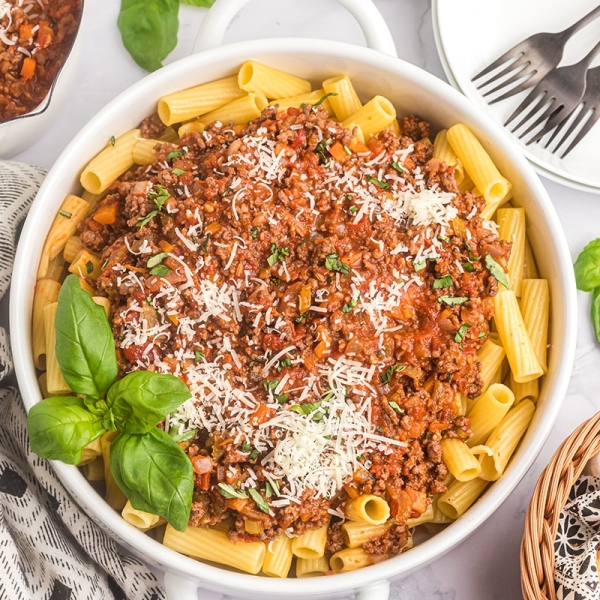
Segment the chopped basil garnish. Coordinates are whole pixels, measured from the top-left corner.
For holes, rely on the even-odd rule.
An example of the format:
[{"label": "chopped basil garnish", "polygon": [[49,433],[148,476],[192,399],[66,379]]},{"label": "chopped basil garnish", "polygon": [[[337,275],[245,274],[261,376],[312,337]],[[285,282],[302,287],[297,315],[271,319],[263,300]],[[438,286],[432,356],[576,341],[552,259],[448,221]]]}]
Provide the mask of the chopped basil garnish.
[{"label": "chopped basil garnish", "polygon": [[263,380],[263,387],[266,392],[274,391],[277,387],[279,384],[279,379],[274,379],[270,380]]},{"label": "chopped basil garnish", "polygon": [[148,199],[154,202],[158,209],[161,210],[163,206],[166,201],[170,196],[169,192],[163,185],[155,184],[152,189],[148,194]]},{"label": "chopped basil garnish", "polygon": [[353,205],[349,207],[349,210],[350,214],[355,215],[358,211],[359,210],[357,206]]},{"label": "chopped basil garnish", "polygon": [[265,485],[265,495],[267,498],[271,498],[274,494],[274,490],[272,485],[267,481]]},{"label": "chopped basil garnish", "polygon": [[461,305],[469,300],[467,297],[454,297],[445,295],[438,298],[438,302],[443,303],[449,306],[454,306]]},{"label": "chopped basil garnish", "polygon": [[315,103],[311,106],[315,107],[321,105],[325,100],[327,98],[330,96],[336,96],[339,94],[335,93],[327,93],[322,97]]},{"label": "chopped basil garnish", "polygon": [[371,183],[376,186],[384,190],[386,190],[390,189],[390,185],[386,182],[378,179],[374,177],[371,175],[365,175],[366,179]]},{"label": "chopped basil garnish", "polygon": [[348,313],[357,305],[358,299],[356,298],[351,298],[348,303],[344,304],[342,308],[342,312],[344,313]]},{"label": "chopped basil garnish", "polygon": [[475,256],[473,253],[472,247],[467,242],[466,246],[468,250],[468,256],[471,261],[479,261],[481,260],[481,256]]},{"label": "chopped basil garnish", "polygon": [[454,339],[455,342],[459,344],[463,341],[467,331],[471,326],[471,325],[465,323],[460,326],[456,335]]},{"label": "chopped basil garnish", "polygon": [[253,488],[249,488],[248,491],[251,497],[254,501],[259,509],[264,513],[269,514],[269,506],[265,499],[263,498],[257,490]]},{"label": "chopped basil garnish", "polygon": [[163,264],[160,264],[150,270],[150,275],[154,275],[163,277],[169,275],[172,271],[172,269],[167,266]]},{"label": "chopped basil garnish", "polygon": [[286,393],[283,394],[275,395],[274,398],[277,402],[282,404],[288,401],[289,395]]},{"label": "chopped basil garnish", "polygon": [[147,267],[150,268],[154,267],[162,262],[164,258],[168,257],[168,253],[162,252],[148,259],[147,263]]},{"label": "chopped basil garnish", "polygon": [[351,268],[346,264],[339,260],[337,253],[332,253],[327,256],[325,260],[325,267],[329,270],[338,272],[345,275],[349,274]]},{"label": "chopped basil garnish", "polygon": [[323,420],[324,413],[318,410],[322,403],[321,401],[313,403],[307,403],[299,405],[290,406],[290,410],[302,415],[312,415],[312,420],[317,421]]},{"label": "chopped basil garnish", "polygon": [[286,357],[285,358],[281,360],[279,364],[280,368],[283,368],[291,366],[291,362],[290,358]]},{"label": "chopped basil garnish", "polygon": [[174,428],[169,431],[170,436],[176,443],[188,441],[194,438],[197,434],[198,430],[194,429],[188,430],[180,434],[176,431],[178,430]]},{"label": "chopped basil garnish", "polygon": [[404,168],[396,161],[394,161],[391,166],[392,166],[393,169],[400,173],[402,173],[404,172]]},{"label": "chopped basil garnish", "polygon": [[68,219],[71,219],[72,215],[72,213],[62,210],[60,210],[59,213],[62,216]]},{"label": "chopped basil garnish", "polygon": [[315,152],[319,158],[320,164],[325,164],[329,162],[328,158],[325,156],[325,152],[329,147],[332,143],[331,139],[320,141],[315,148]]},{"label": "chopped basil garnish", "polygon": [[401,415],[405,415],[406,414],[404,410],[401,408],[399,406],[396,402],[392,401],[388,401],[389,404],[395,412]]},{"label": "chopped basil garnish", "polygon": [[187,151],[188,147],[183,147],[183,149],[179,151],[173,151],[169,152],[167,156],[167,160],[171,160],[171,159],[183,156]]},{"label": "chopped basil garnish", "polygon": [[295,323],[301,323],[308,315],[308,313],[301,313],[303,314],[298,315],[295,320]]},{"label": "chopped basil garnish", "polygon": [[175,175],[180,176],[184,174],[186,172],[183,170],[178,168],[174,168],[172,171]]},{"label": "chopped basil garnish", "polygon": [[348,156],[351,156],[352,153],[349,148],[345,145],[344,144],[343,148],[345,152]]},{"label": "chopped basil garnish", "polygon": [[160,211],[156,210],[154,210],[144,217],[139,217],[137,223],[137,227],[141,228],[148,224],[158,213]]},{"label": "chopped basil garnish", "polygon": [[450,242],[450,238],[446,236],[440,234],[436,237],[441,241],[448,243]]},{"label": "chopped basil garnish", "polygon": [[289,248],[285,246],[279,249],[275,243],[273,243],[270,248],[271,253],[267,260],[269,266],[274,266],[278,261],[284,262],[286,258],[290,255]]},{"label": "chopped basil garnish", "polygon": [[486,336],[485,332],[481,331],[478,335],[478,339],[480,340],[486,337]]},{"label": "chopped basil garnish", "polygon": [[260,451],[256,449],[255,449],[249,454],[248,459],[249,460],[254,460],[260,455]]},{"label": "chopped basil garnish", "polygon": [[471,262],[466,262],[462,264],[463,269],[467,272],[474,272],[475,270],[474,264]]},{"label": "chopped basil garnish", "polygon": [[403,371],[406,366],[398,364],[391,367],[386,370],[379,375],[379,380],[383,383],[389,385],[394,374],[394,373]]},{"label": "chopped basil garnish", "polygon": [[453,285],[453,281],[451,276],[450,275],[446,275],[442,277],[433,281],[433,288],[436,289],[441,289],[450,287]]},{"label": "chopped basil garnish", "polygon": [[487,254],[485,258],[485,264],[488,269],[493,277],[507,289],[509,288],[509,283],[507,275],[503,268],[500,265],[490,254]]},{"label": "chopped basil garnish", "polygon": [[250,443],[246,440],[245,439],[241,446],[241,451],[244,452],[250,452],[251,448],[252,448]]},{"label": "chopped basil garnish", "polygon": [[219,493],[225,498],[230,499],[244,499],[248,498],[247,493],[242,490],[237,490],[232,486],[228,484],[223,483],[219,483],[218,486]]},{"label": "chopped basil garnish", "polygon": [[204,359],[205,359],[205,355],[203,352],[199,351],[195,351],[194,354],[195,358],[195,362],[197,363]]},{"label": "chopped basil garnish", "polygon": [[111,146],[115,147],[116,140],[115,136],[111,136],[110,141]]},{"label": "chopped basil garnish", "polygon": [[92,261],[87,261],[85,265],[87,274],[91,274],[94,270],[94,265]]},{"label": "chopped basil garnish", "polygon": [[207,232],[205,241],[204,242],[201,247],[201,249],[204,253],[208,253],[208,246],[211,234],[210,232]]},{"label": "chopped basil garnish", "polygon": [[426,260],[423,260],[419,261],[413,262],[413,267],[415,271],[415,272],[419,272],[422,270],[426,268],[426,264],[427,264]]},{"label": "chopped basil garnish", "polygon": [[257,239],[257,238],[259,231],[258,227],[252,227],[250,231],[250,235],[253,239]]}]

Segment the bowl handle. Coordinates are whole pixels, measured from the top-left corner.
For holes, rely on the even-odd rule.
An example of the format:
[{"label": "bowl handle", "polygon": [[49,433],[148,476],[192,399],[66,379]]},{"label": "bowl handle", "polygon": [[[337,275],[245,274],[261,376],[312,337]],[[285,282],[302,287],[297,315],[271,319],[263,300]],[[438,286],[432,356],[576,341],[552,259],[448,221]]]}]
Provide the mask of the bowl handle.
[{"label": "bowl handle", "polygon": [[[346,8],[357,20],[364,34],[368,47],[397,58],[397,51],[390,31],[383,17],[371,0],[337,0],[337,2]],[[217,0],[206,16],[201,26],[193,48],[194,53],[218,47],[222,45],[226,29],[235,16],[250,0]]]}]

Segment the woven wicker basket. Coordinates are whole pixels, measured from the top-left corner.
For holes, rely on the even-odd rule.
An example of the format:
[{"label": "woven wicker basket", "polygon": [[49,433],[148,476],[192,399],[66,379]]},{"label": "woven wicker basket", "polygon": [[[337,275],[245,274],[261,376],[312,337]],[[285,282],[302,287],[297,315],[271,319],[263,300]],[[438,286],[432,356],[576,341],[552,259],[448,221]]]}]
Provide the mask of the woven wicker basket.
[{"label": "woven wicker basket", "polygon": [[553,577],[554,567],[554,541],[556,536],[560,514],[568,498],[571,488],[580,475],[589,459],[600,451],[600,412],[581,425],[561,444],[538,480],[527,513],[520,557],[523,595],[526,600],[556,600]]}]

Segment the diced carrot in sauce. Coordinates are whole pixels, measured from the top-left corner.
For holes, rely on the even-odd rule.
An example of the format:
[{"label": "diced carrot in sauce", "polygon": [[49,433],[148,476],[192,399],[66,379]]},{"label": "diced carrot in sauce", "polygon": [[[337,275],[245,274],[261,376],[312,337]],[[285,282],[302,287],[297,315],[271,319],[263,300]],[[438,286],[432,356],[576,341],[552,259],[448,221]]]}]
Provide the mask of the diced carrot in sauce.
[{"label": "diced carrot in sauce", "polygon": [[252,414],[249,419],[249,423],[253,426],[257,426],[269,420],[273,414],[273,410],[262,403]]},{"label": "diced carrot in sauce", "polygon": [[40,21],[39,25],[39,29],[37,33],[36,44],[41,49],[48,47],[52,43],[54,34],[53,30],[48,21]]},{"label": "diced carrot in sauce", "polygon": [[35,26],[33,23],[26,23],[19,26],[19,43],[25,43],[29,40],[33,38],[33,30]]},{"label": "diced carrot in sauce", "polygon": [[157,243],[163,252],[168,252],[166,253],[172,252],[174,246],[165,240],[162,240]]},{"label": "diced carrot in sauce", "polygon": [[337,140],[329,149],[329,153],[336,161],[340,162],[344,162],[348,157],[348,155],[345,150],[343,145]]},{"label": "diced carrot in sauce", "polygon": [[302,287],[299,294],[298,311],[302,314],[307,312],[311,304],[312,288],[310,284],[307,284]]},{"label": "diced carrot in sauce", "polygon": [[212,235],[213,235],[217,232],[218,232],[221,227],[220,223],[219,223],[215,221],[215,222],[210,223],[207,227],[204,228],[204,234],[205,236],[208,232]]},{"label": "diced carrot in sauce", "polygon": [[35,73],[36,68],[37,64],[36,60],[30,57],[26,57],[23,62],[22,68],[21,69],[20,74],[22,78],[27,80],[32,79]]},{"label": "diced carrot in sauce", "polygon": [[110,225],[115,223],[118,212],[118,204],[103,204],[98,207],[93,217],[94,220],[104,225]]}]

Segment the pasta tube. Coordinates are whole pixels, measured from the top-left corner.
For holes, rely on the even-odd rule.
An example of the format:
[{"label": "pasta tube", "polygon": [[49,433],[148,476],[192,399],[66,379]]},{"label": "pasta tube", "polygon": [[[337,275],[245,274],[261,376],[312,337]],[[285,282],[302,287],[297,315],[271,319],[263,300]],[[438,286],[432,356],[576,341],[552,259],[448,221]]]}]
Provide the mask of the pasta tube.
[{"label": "pasta tube", "polygon": [[340,75],[328,79],[323,82],[323,88],[326,93],[336,94],[336,96],[330,96],[329,101],[335,115],[341,123],[357,112],[362,108],[362,104],[356,92],[350,79],[347,75]]},{"label": "pasta tube", "polygon": [[101,441],[99,437],[98,437],[82,449],[81,459],[77,466],[81,466],[90,463],[100,456],[102,452],[101,445]]},{"label": "pasta tube", "polygon": [[46,370],[46,340],[44,316],[44,310],[46,306],[57,302],[61,284],[52,279],[39,279],[36,284],[33,306],[32,330],[33,340],[32,340],[34,364],[37,369]]},{"label": "pasta tube", "polygon": [[264,95],[256,93],[251,93],[207,114],[203,115],[199,120],[205,125],[217,121],[227,124],[231,122],[235,125],[241,125],[259,117],[262,111],[267,105],[268,101]]},{"label": "pasta tube", "polygon": [[137,141],[141,139],[139,129],[134,129],[124,134],[115,140],[114,145],[111,143],[94,158],[90,161],[81,174],[80,181],[84,189],[94,194],[100,194],[106,190],[110,185],[115,180],[134,165],[133,154],[133,149]]},{"label": "pasta tube", "polygon": [[494,339],[490,337],[483,345],[477,353],[478,360],[481,364],[481,369],[480,374],[483,381],[482,392],[483,394],[491,384],[494,378],[501,367],[506,354],[504,347]]},{"label": "pasta tube", "polygon": [[544,279],[528,279],[521,282],[521,289],[522,297],[520,305],[524,323],[530,338],[536,355],[544,372],[547,372],[547,348],[550,298],[548,281]]},{"label": "pasta tube", "polygon": [[448,517],[454,520],[463,515],[481,494],[489,482],[480,478],[476,478],[466,482],[462,482],[456,481],[449,487],[448,491],[440,496],[437,504],[440,511]]},{"label": "pasta tube", "polygon": [[360,128],[366,140],[376,135],[388,127],[396,118],[396,111],[392,103],[387,99],[382,96],[375,96],[375,97],[362,107],[362,108],[342,122],[342,127],[352,130],[356,125]]},{"label": "pasta tube", "polygon": [[287,577],[291,567],[293,556],[291,545],[293,540],[286,535],[282,534],[268,544],[262,568],[262,572],[270,576],[283,578]]},{"label": "pasta tube", "polygon": [[468,415],[471,423],[470,427],[473,434],[471,438],[467,441],[467,446],[472,447],[484,443],[492,432],[501,421],[514,403],[515,397],[512,391],[507,387],[500,383],[495,383],[489,387],[485,393],[480,397]]},{"label": "pasta tube", "polygon": [[205,130],[205,126],[201,121],[195,120],[183,124],[178,130],[179,137],[187,133],[194,132],[201,133]]},{"label": "pasta tube", "polygon": [[312,90],[310,82],[290,74],[278,70],[255,61],[247,61],[241,66],[238,76],[238,84],[241,89],[251,93],[253,92],[265,96],[270,99],[291,97],[308,93]]},{"label": "pasta tube", "polygon": [[41,394],[44,399],[51,397],[51,396],[48,391],[47,386],[47,373],[45,372],[38,377],[38,386],[39,384]]},{"label": "pasta tube", "polygon": [[500,478],[520,440],[529,426],[535,410],[534,404],[529,400],[524,400],[511,410],[492,433],[486,443],[492,452],[491,456],[483,455],[480,459],[482,468],[480,478],[489,481],[495,481]]},{"label": "pasta tube", "polygon": [[382,555],[368,554],[363,548],[346,548],[334,554],[330,560],[330,565],[331,569],[339,573],[352,571],[387,559],[388,555]]},{"label": "pasta tube", "polygon": [[63,257],[65,262],[71,263],[74,259],[76,255],[80,252],[82,243],[79,236],[74,235],[68,238],[65,245],[63,252]]},{"label": "pasta tube", "polygon": [[51,396],[68,394],[72,391],[65,380],[62,374],[56,355],[55,347],[56,342],[55,318],[58,305],[58,301],[45,306],[43,312],[45,332],[46,362],[47,386],[48,392]]},{"label": "pasta tube", "polygon": [[351,548],[360,547],[365,543],[372,541],[379,538],[387,532],[392,526],[391,522],[384,523],[379,525],[371,525],[363,522],[347,521],[341,527],[342,532],[347,546]]},{"label": "pasta tube", "polygon": [[441,441],[442,449],[442,454],[444,462],[456,480],[463,482],[471,480],[478,476],[481,470],[481,466],[476,458],[470,451],[468,446],[462,440],[449,438],[446,438]]},{"label": "pasta tube", "polygon": [[525,246],[525,251],[523,273],[523,279],[538,279],[539,275],[533,255],[531,247],[529,240],[526,235]]},{"label": "pasta tube", "polygon": [[390,513],[390,509],[386,500],[378,496],[370,494],[363,494],[357,498],[346,501],[345,512],[347,518],[353,521],[368,523],[372,525],[379,525],[384,523],[389,519]]},{"label": "pasta tube", "polygon": [[508,194],[510,188],[509,183],[499,172],[492,160],[479,141],[465,124],[456,124],[447,130],[447,139],[449,143],[477,188],[480,190],[489,207],[498,206]]},{"label": "pasta tube", "polygon": [[167,524],[163,541],[164,545],[174,550],[192,557],[227,565],[252,574],[257,574],[262,568],[267,548],[263,542],[245,542],[235,543],[230,540],[225,532],[201,527],[189,527],[183,532],[178,531]]},{"label": "pasta tube", "polygon": [[443,129],[438,132],[434,141],[433,157],[437,158],[449,166],[455,166],[454,174],[456,183],[460,186],[465,177],[464,167],[456,155],[456,154],[448,142],[447,137],[447,130]]},{"label": "pasta tube", "polygon": [[539,397],[539,379],[535,379],[524,383],[519,383],[514,380],[512,373],[510,373],[509,382],[509,386],[513,392],[515,397],[515,405],[525,399],[531,400],[535,404]]},{"label": "pasta tube", "polygon": [[50,230],[46,238],[39,264],[37,278],[40,279],[48,276],[50,262],[58,257],[65,247],[67,240],[75,234],[78,224],[87,214],[90,208],[90,204],[81,198],[73,195],[68,195],[65,199],[51,226]]},{"label": "pasta tube", "polygon": [[506,351],[508,359],[515,381],[522,383],[538,378],[543,374],[543,370],[537,357],[526,328],[513,290],[505,290],[499,292],[493,299],[495,311],[495,320],[501,340]]},{"label": "pasta tube", "polygon": [[154,163],[156,160],[155,146],[161,143],[160,141],[152,139],[140,139],[135,144],[133,148],[133,159],[136,165],[146,165]]},{"label": "pasta tube", "polygon": [[291,545],[291,551],[296,556],[307,559],[318,558],[324,555],[325,548],[329,523],[327,523],[320,528],[307,530],[299,536],[293,538]]},{"label": "pasta tube", "polygon": [[88,278],[94,280],[100,276],[101,272],[100,259],[90,252],[84,249],[78,253],[69,267],[69,272],[79,276],[81,278]]},{"label": "pasta tube", "polygon": [[157,109],[159,117],[165,125],[171,125],[189,120],[217,109],[247,94],[238,86],[238,76],[234,75],[229,77],[164,96],[159,100]]},{"label": "pasta tube", "polygon": [[95,459],[84,466],[83,470],[85,478],[89,481],[94,481],[99,482],[104,480],[104,466],[102,454]]},{"label": "pasta tube", "polygon": [[121,513],[122,518],[127,522],[137,528],[146,531],[165,523],[165,520],[158,516],[144,511],[138,510],[133,508],[129,500],[128,500]]},{"label": "pasta tube", "polygon": [[521,208],[502,208],[497,211],[497,221],[499,226],[498,233],[500,239],[508,241],[512,244],[510,257],[508,263],[508,270],[510,289],[514,291],[519,298],[521,294],[520,286],[523,275],[523,271],[525,248],[525,211]]},{"label": "pasta tube", "polygon": [[307,559],[297,558],[295,572],[297,578],[304,578],[325,575],[330,569],[329,562],[325,556],[315,559]]}]

